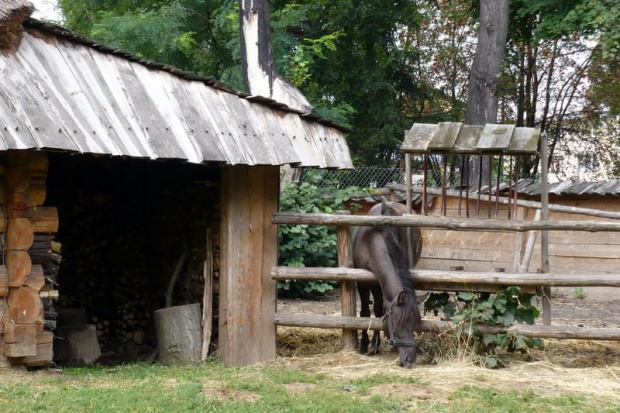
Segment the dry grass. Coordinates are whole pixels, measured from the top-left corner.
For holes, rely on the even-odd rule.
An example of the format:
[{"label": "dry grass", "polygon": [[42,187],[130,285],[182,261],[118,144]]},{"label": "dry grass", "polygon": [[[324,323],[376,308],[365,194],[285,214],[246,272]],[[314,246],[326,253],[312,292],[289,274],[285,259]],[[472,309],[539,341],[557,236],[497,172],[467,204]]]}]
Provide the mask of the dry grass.
[{"label": "dry grass", "polygon": [[422,337],[421,353],[415,369],[407,370],[399,367],[397,354],[390,352],[385,345],[378,356],[365,356],[353,351],[339,351],[341,347],[340,332],[297,328],[290,328],[279,332],[279,342],[288,344],[286,349],[281,348],[279,354],[282,358],[275,361],[272,365],[294,367],[308,372],[325,374],[338,379],[355,380],[375,374],[385,374],[410,377],[414,376],[426,382],[431,386],[434,393],[448,395],[466,385],[489,387],[504,391],[518,391],[531,390],[542,395],[579,394],[601,397],[620,402],[620,343],[572,340],[545,340],[545,349],[533,350],[527,356],[509,355],[505,360],[506,368],[493,370],[482,368],[467,347],[460,343],[450,334]]}]

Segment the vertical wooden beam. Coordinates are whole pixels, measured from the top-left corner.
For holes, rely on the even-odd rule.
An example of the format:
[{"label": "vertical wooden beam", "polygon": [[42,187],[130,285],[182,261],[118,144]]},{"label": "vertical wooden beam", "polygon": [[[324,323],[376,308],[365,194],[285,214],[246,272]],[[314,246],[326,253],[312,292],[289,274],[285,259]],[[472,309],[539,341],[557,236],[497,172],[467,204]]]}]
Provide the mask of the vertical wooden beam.
[{"label": "vertical wooden beam", "polygon": [[207,227],[206,236],[206,253],[204,265],[204,275],[203,304],[202,325],[203,329],[202,342],[201,361],[206,361],[208,354],[212,333],[213,301],[213,253],[212,244],[211,229]]},{"label": "vertical wooden beam", "polygon": [[[338,226],[337,231],[338,261],[338,266],[344,268],[349,268],[353,267],[352,247],[352,238],[349,226]],[[356,286],[354,281],[340,281],[341,293],[341,308],[342,316],[356,317]],[[346,349],[353,349],[357,348],[357,330],[351,330],[343,329],[343,347]],[[348,215],[351,211],[337,211],[336,213],[342,215]]]},{"label": "vertical wooden beam", "polygon": [[[411,159],[411,154],[405,152],[405,164],[406,186],[406,205],[408,213],[412,214],[413,209],[412,202],[412,182]],[[412,235],[412,230],[409,226],[407,229],[408,250],[408,257],[409,267],[413,266],[412,265],[414,256],[412,242],[411,243]]]},{"label": "vertical wooden beam", "polygon": [[[541,158],[541,220],[548,220],[549,216],[548,183],[547,137],[545,133],[541,133],[541,150],[540,154]],[[550,273],[549,252],[549,236],[548,231],[541,231],[541,264],[542,272],[546,274]],[[550,287],[543,287],[543,295],[542,299],[543,309],[543,325],[551,325],[551,303],[550,301],[551,291]]]},{"label": "vertical wooden beam", "polygon": [[240,166],[230,167],[222,167],[221,192],[221,244],[219,343],[219,348],[223,363],[231,365],[247,365],[275,358],[276,343],[274,318],[276,297],[276,283],[270,276],[271,268],[277,265],[277,228],[271,224],[271,215],[278,210],[279,168],[275,166],[266,166],[254,167]]}]

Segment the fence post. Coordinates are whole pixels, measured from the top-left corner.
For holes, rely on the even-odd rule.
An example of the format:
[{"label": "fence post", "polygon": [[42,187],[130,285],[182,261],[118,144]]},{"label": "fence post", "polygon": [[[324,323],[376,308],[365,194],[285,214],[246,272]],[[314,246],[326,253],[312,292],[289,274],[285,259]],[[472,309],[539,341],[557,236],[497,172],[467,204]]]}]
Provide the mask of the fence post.
[{"label": "fence post", "polygon": [[[349,268],[353,267],[352,246],[352,240],[350,228],[347,226],[337,226],[337,240],[338,262],[339,267]],[[355,317],[357,309],[356,302],[356,286],[354,281],[340,281],[341,297],[341,311],[343,316]],[[343,347],[346,349],[355,349],[357,346],[357,330],[343,329]],[[351,211],[335,211],[339,215],[349,215]]]},{"label": "fence post", "polygon": [[[548,184],[547,134],[543,132],[541,135],[541,151],[540,149],[541,164],[541,220],[545,221],[549,219]],[[541,261],[542,272],[546,274],[550,273],[549,252],[549,236],[548,231],[544,230],[541,233]],[[542,290],[543,325],[547,326],[551,326],[551,300],[550,302],[551,291],[551,287],[543,287]]]}]

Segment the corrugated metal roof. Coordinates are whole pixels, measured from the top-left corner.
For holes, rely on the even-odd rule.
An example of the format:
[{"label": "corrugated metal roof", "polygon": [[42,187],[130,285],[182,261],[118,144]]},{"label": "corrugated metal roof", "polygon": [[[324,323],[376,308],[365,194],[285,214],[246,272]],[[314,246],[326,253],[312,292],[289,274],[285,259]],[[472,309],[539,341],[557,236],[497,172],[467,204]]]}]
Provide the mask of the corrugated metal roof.
[{"label": "corrugated metal roof", "polygon": [[178,159],[194,163],[211,162],[252,165],[293,165],[331,168],[352,168],[352,163],[344,135],[345,128],[312,114],[304,114],[270,99],[242,94],[210,78],[192,75],[173,67],[142,59],[126,52],[101,45],[58,26],[30,19],[25,22],[27,30],[16,54],[0,55],[0,150],[15,149],[57,149],[69,151],[157,159]]},{"label": "corrugated metal roof", "polygon": [[424,124],[416,123],[406,132],[402,150],[407,153],[433,153],[444,152],[466,154],[512,154],[516,155],[537,153],[540,131],[535,128],[516,127],[512,125],[506,125],[488,124],[484,126],[470,125],[464,125],[459,122],[442,122],[438,124]]}]

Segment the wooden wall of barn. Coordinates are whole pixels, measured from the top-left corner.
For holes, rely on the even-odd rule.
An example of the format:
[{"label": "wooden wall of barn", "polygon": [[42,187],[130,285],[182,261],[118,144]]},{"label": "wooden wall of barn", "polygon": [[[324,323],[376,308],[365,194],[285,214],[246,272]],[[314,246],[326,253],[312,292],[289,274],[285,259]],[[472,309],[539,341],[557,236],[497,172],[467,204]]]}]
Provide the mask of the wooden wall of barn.
[{"label": "wooden wall of barn", "polygon": [[[491,271],[503,269],[512,273],[515,259],[516,243],[521,242],[523,248],[527,238],[527,233],[520,237],[518,233],[494,231],[459,231],[423,229],[424,247],[421,260],[417,267],[421,269],[449,269],[462,266],[464,271]],[[616,273],[620,265],[620,233],[611,232],[599,233],[564,231],[550,231],[550,268],[552,272],[559,272],[567,274],[590,273]],[[573,199],[561,197],[549,200],[554,204],[614,211],[620,211],[620,198],[600,197]],[[610,219],[574,214],[550,212],[550,220],[593,220],[606,221]],[[479,218],[484,218],[495,217],[495,202],[481,201]],[[540,267],[540,237],[538,237],[528,272],[536,272]],[[448,198],[446,208],[448,217],[458,217],[458,198]],[[435,197],[429,211],[432,216],[441,216],[441,197]],[[529,208],[519,208],[517,212],[518,218],[532,220],[536,210]],[[507,206],[500,204],[497,218],[507,219]],[[476,217],[477,200],[470,203],[470,217]],[[465,210],[462,206],[461,214],[465,218]]]}]

